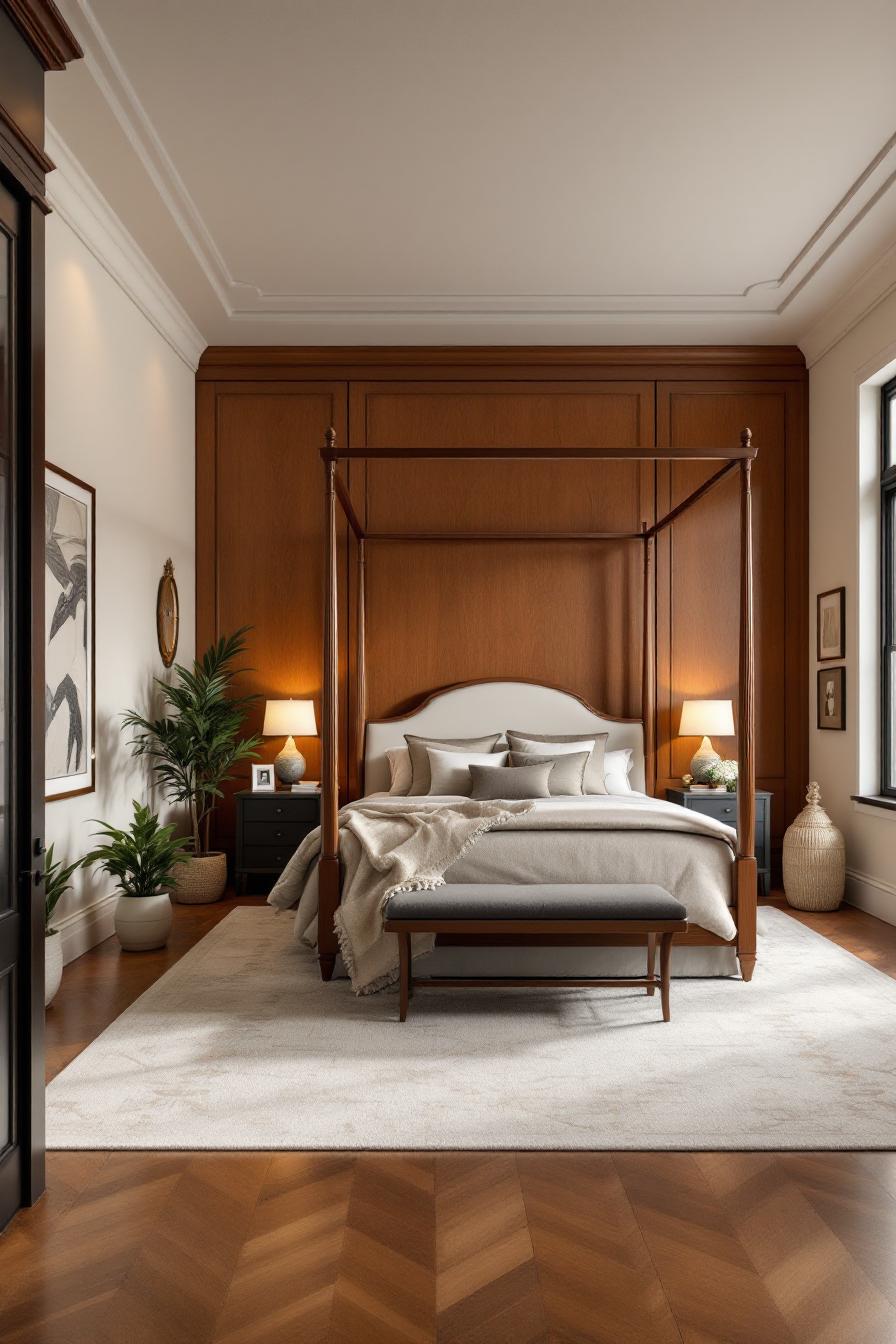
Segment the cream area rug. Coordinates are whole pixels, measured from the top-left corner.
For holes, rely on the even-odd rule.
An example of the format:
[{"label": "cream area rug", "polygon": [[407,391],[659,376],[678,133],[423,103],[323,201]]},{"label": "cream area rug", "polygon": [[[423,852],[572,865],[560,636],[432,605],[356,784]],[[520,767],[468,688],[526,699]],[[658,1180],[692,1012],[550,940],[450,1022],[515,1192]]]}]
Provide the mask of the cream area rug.
[{"label": "cream area rug", "polygon": [[407,1023],[399,1024],[395,991],[357,999],[346,981],[320,982],[315,958],[292,940],[293,920],[266,909],[237,908],[132,1005],[48,1087],[47,1138],[50,1149],[583,1149],[896,1148],[896,982],[771,907],[760,910],[760,959],[751,985],[734,979],[673,981],[671,1024],[661,1022],[659,999],[632,990],[427,990],[416,993]]}]

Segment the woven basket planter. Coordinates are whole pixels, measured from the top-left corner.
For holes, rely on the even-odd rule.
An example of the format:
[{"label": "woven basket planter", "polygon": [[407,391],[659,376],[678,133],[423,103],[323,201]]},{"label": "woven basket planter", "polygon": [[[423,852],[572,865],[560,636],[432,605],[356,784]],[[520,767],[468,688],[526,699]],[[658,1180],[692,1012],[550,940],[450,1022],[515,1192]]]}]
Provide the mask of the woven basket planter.
[{"label": "woven basket planter", "polygon": [[225,852],[213,852],[199,857],[191,856],[185,863],[177,865],[170,889],[171,899],[182,904],[202,904],[215,902],[224,894],[227,882],[227,858]]},{"label": "woven basket planter", "polygon": [[819,785],[812,781],[807,792],[807,805],[786,831],[783,844],[783,876],[786,899],[793,908],[809,911],[831,911],[837,909],[843,898],[845,883],[845,847],[843,835],[832,822],[822,806]]}]

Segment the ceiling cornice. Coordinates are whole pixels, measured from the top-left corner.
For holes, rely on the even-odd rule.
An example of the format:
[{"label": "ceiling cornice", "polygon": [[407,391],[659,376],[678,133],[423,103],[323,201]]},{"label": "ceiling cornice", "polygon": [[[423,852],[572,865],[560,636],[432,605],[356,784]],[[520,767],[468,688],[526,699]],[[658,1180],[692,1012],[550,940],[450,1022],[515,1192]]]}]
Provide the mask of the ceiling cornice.
[{"label": "ceiling cornice", "polygon": [[83,53],[72,32],[52,0],[0,0],[4,8],[32,48],[45,70],[63,70],[67,63],[82,57]]},{"label": "ceiling cornice", "polygon": [[235,324],[260,323],[274,328],[299,321],[309,327],[393,324],[397,333],[405,321],[432,321],[448,329],[469,319],[486,326],[504,321],[537,321],[540,326],[587,325],[599,317],[613,327],[648,320],[664,326],[684,320],[733,330],[738,320],[766,325],[771,339],[791,304],[851,238],[858,226],[896,185],[896,134],[883,145],[777,276],[757,279],[732,292],[688,294],[427,294],[347,295],[267,292],[259,286],[234,276],[90,5],[89,0],[67,0],[70,23],[83,48],[87,67],[211,286],[227,318]]},{"label": "ceiling cornice", "polygon": [[195,372],[207,341],[134,240],[87,173],[52,126],[47,122],[46,141],[56,167],[47,178],[47,198],[52,209],[60,216],[182,360]]}]

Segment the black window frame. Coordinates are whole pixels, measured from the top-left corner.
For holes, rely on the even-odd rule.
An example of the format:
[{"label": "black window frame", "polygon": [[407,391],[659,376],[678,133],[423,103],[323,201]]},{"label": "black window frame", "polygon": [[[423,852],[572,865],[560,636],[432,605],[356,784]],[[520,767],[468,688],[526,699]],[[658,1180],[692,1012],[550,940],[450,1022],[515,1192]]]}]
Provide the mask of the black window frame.
[{"label": "black window frame", "polygon": [[896,378],[883,385],[881,392],[881,472],[880,477],[881,499],[881,595],[880,610],[881,632],[881,721],[880,744],[880,795],[889,798],[896,798],[896,693],[896,678],[891,673],[891,667],[896,651],[896,573],[893,566],[896,553],[896,436],[891,436],[891,425],[896,413]]}]

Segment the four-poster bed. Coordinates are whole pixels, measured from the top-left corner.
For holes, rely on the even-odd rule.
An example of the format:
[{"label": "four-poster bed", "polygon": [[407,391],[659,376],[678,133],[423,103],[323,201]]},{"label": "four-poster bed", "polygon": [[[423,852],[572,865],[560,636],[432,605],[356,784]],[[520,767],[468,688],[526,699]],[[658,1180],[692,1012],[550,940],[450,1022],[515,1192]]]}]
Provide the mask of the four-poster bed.
[{"label": "four-poster bed", "polygon": [[[370,542],[590,542],[639,543],[643,549],[641,720],[620,720],[593,710],[568,692],[552,691],[565,701],[546,701],[556,716],[570,713],[566,700],[583,705],[588,715],[564,723],[582,733],[596,726],[620,734],[624,725],[636,726],[643,759],[643,788],[648,797],[654,792],[656,773],[655,543],[657,536],[730,474],[738,473],[740,485],[740,586],[738,731],[739,799],[736,852],[730,866],[731,904],[736,932],[736,952],[743,980],[751,980],[756,960],[757,867],[755,853],[754,669],[753,638],[751,466],[756,453],[749,428],[743,431],[738,445],[726,448],[649,448],[574,447],[559,450],[542,448],[337,448],[335,430],[329,429],[322,453],[325,470],[325,545],[324,670],[321,724],[322,750],[322,818],[320,852],[317,868],[318,896],[317,944],[321,975],[326,980],[332,977],[338,948],[334,919],[340,902],[341,876],[339,849],[339,785],[338,503],[357,542],[358,598],[356,607],[357,713],[349,727],[350,749],[362,780],[380,758],[371,754],[371,743],[382,753],[384,725],[400,723],[396,720],[368,723],[366,715],[366,635],[365,578]],[[665,516],[632,532],[380,532],[362,527],[339,469],[340,458],[374,460],[457,459],[642,460],[654,461],[715,460],[723,464]],[[694,923],[682,941],[694,947],[731,946],[732,939]],[[401,720],[401,727],[427,709],[432,696]],[[621,939],[586,939],[587,946],[618,945]],[[517,678],[496,684],[506,689],[527,685]],[[544,726],[557,733],[565,726],[556,721]],[[468,734],[473,724],[461,725]]]}]

